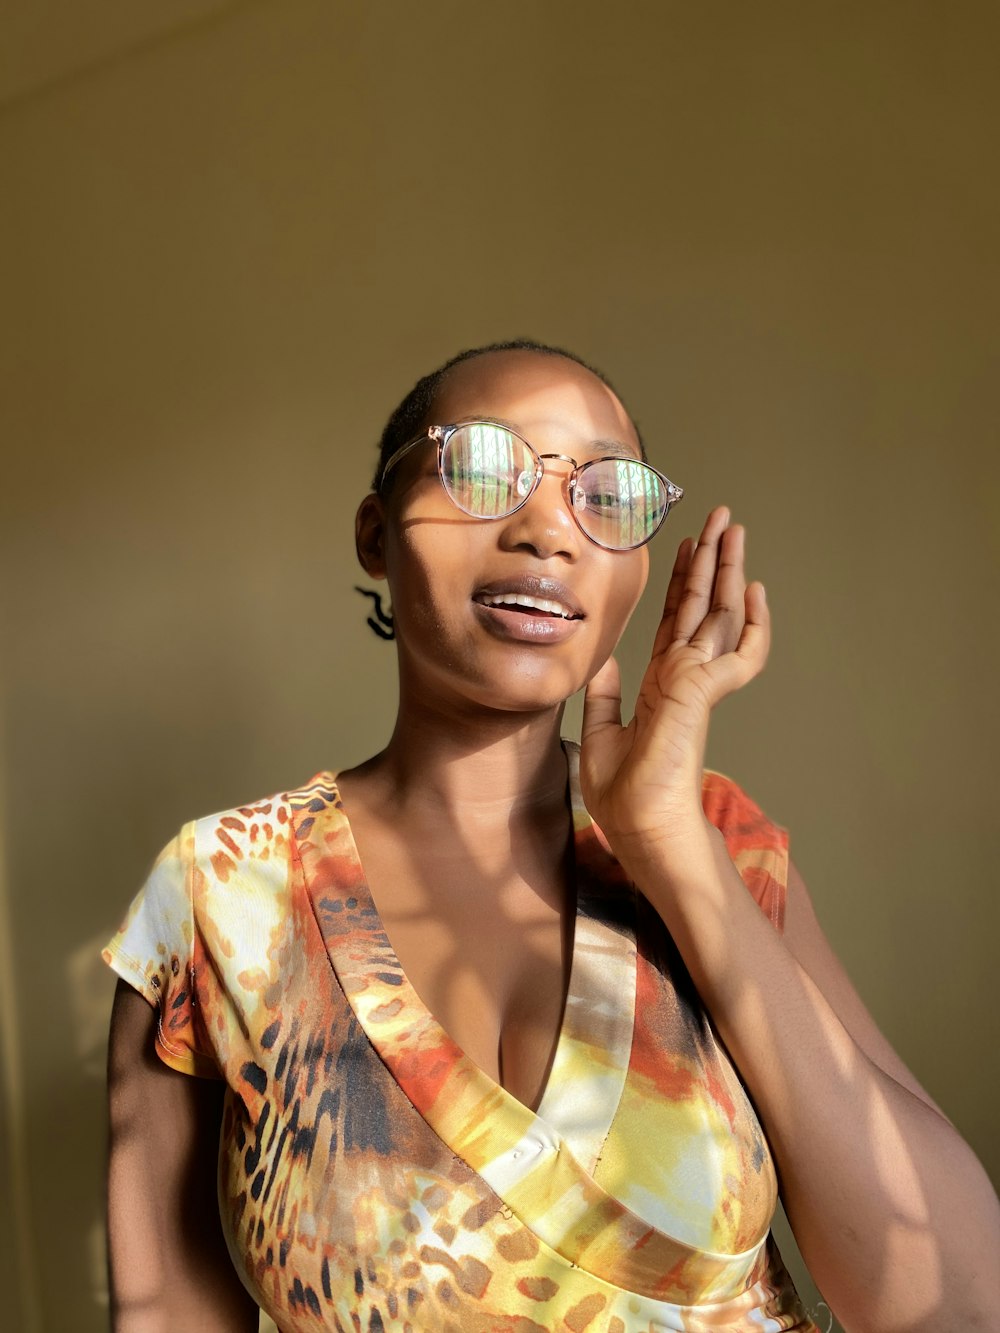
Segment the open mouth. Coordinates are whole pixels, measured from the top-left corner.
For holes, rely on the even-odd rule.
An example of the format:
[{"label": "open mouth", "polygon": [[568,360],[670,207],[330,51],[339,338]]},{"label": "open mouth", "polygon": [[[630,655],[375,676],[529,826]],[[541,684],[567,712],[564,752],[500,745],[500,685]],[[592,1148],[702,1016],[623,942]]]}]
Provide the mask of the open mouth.
[{"label": "open mouth", "polygon": [[517,593],[477,594],[474,600],[480,604],[500,610],[544,617],[553,617],[568,620],[581,620],[582,615],[559,601]]}]

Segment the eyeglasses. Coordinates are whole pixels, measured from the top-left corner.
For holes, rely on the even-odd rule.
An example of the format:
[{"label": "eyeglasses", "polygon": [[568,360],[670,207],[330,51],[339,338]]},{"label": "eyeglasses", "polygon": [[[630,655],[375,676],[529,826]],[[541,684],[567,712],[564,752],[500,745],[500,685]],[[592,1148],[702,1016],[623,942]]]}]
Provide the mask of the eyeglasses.
[{"label": "eyeglasses", "polygon": [[376,488],[381,491],[388,473],[414,447],[429,440],[437,443],[437,471],[446,493],[459,510],[473,517],[490,520],[507,518],[525,505],[544,477],[543,459],[558,459],[574,464],[567,480],[569,508],[579,528],[589,540],[606,549],[620,551],[639,548],[653,538],[673,505],[682,498],[684,491],[648,463],[630,457],[604,456],[578,464],[575,459],[556,453],[540,454],[514,430],[495,422],[476,420],[453,425],[434,426],[393,453],[383,468]]}]

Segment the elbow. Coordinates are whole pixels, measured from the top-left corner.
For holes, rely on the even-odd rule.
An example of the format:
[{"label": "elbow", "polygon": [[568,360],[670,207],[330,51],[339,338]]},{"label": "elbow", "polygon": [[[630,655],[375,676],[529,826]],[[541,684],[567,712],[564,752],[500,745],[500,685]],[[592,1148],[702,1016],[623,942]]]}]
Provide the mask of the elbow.
[{"label": "elbow", "polygon": [[[860,1283],[828,1300],[845,1333],[940,1333],[944,1330],[960,1330],[964,1333],[996,1333],[1000,1316],[1000,1228],[985,1226],[971,1243],[964,1245],[961,1234],[945,1236],[914,1232],[905,1239],[894,1226],[895,1242],[885,1245],[879,1278],[863,1289]],[[905,1254],[901,1252],[905,1240],[909,1242]]]}]

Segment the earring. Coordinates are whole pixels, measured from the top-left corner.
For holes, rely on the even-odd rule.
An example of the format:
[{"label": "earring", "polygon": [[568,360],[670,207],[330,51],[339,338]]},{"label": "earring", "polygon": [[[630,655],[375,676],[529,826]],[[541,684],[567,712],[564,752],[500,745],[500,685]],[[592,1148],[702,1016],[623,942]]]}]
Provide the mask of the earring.
[{"label": "earring", "polygon": [[367,618],[367,623],[377,636],[384,640],[393,640],[395,636],[394,622],[391,612],[386,612],[383,607],[381,594],[377,591],[363,588],[355,585],[354,590],[363,596],[372,599],[374,615]]}]

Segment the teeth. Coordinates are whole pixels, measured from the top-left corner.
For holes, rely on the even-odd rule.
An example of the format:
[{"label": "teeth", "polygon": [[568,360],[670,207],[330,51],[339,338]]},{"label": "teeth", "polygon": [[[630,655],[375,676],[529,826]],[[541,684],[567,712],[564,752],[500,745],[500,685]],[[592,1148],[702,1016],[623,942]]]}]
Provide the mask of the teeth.
[{"label": "teeth", "polygon": [[529,609],[534,609],[572,619],[573,614],[569,609],[557,602],[521,594],[508,593],[483,598],[484,604],[496,606],[504,605],[513,606],[519,606]]}]

